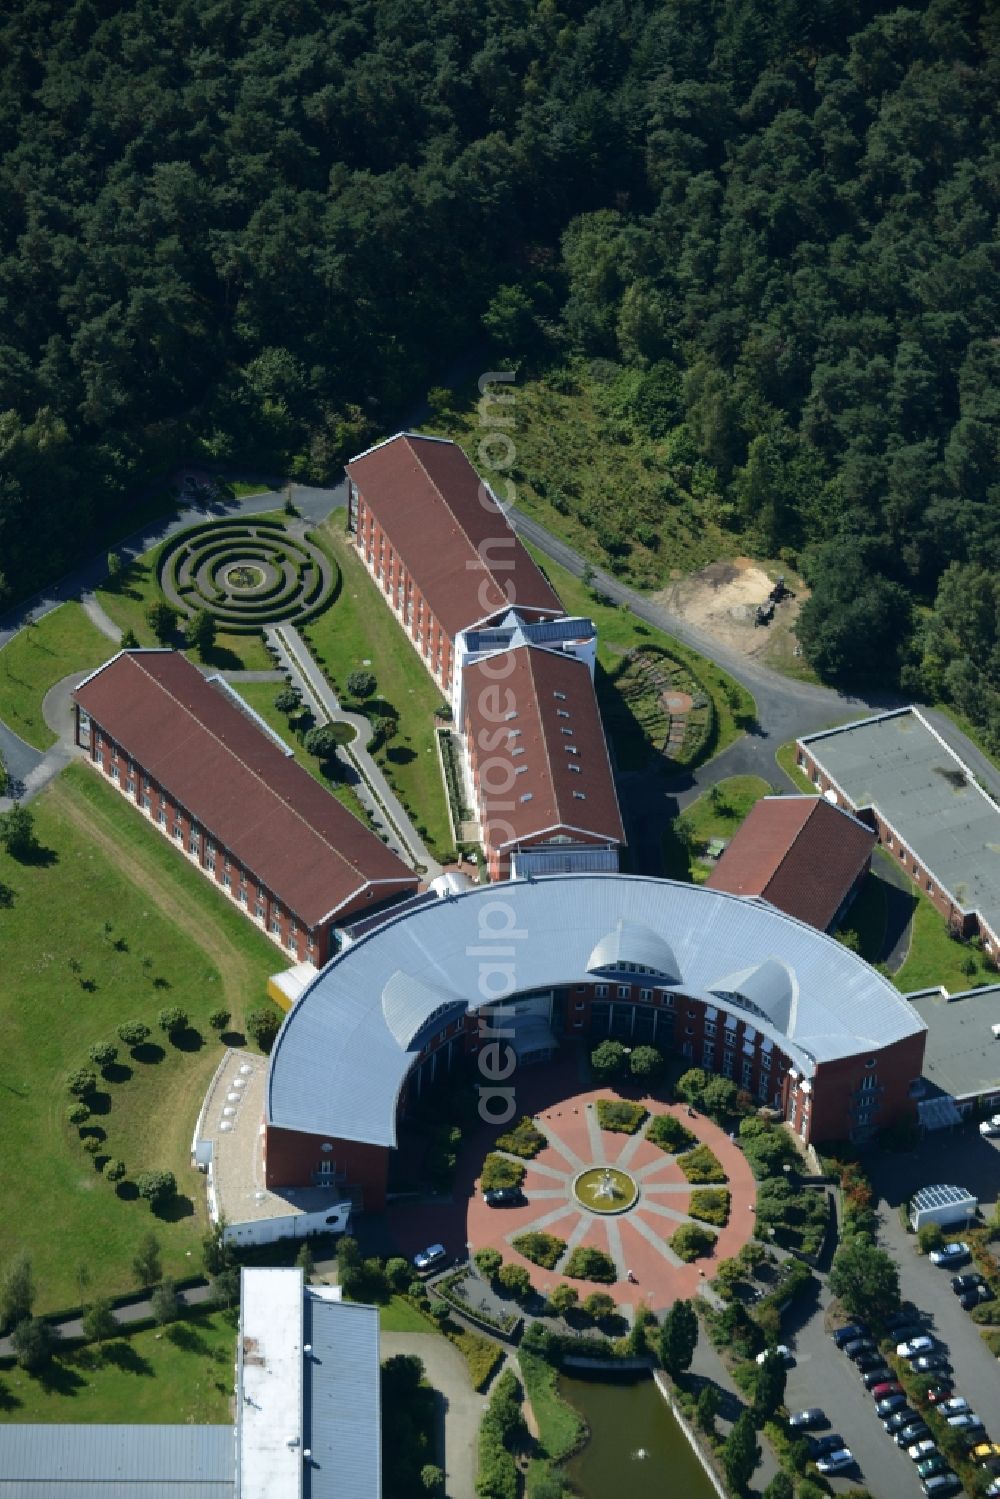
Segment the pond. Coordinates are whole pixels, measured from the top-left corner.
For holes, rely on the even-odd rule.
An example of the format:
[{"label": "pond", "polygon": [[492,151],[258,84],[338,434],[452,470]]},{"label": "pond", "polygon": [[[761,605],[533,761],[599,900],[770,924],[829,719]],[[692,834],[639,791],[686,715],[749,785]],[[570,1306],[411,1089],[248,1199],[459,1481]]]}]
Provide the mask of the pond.
[{"label": "pond", "polygon": [[565,1466],[568,1478],[585,1499],[604,1499],[618,1492],[629,1499],[661,1499],[668,1493],[688,1499],[717,1499],[714,1489],[651,1376],[621,1383],[561,1376],[559,1380],[559,1392],[582,1414],[592,1433],[585,1447]]}]

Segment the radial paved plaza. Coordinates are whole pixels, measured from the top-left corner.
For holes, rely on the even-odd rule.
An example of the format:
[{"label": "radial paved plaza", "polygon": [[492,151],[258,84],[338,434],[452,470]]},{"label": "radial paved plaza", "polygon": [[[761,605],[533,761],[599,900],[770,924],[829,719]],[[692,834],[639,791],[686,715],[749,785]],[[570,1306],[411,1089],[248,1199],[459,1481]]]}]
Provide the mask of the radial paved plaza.
[{"label": "radial paved plaza", "polygon": [[[650,1115],[673,1113],[698,1140],[710,1146],[724,1167],[731,1196],[731,1213],[711,1252],[690,1265],[679,1260],[666,1242],[682,1223],[691,1221],[687,1211],[692,1190],[675,1158],[644,1137],[648,1123],[633,1137],[599,1128],[595,1100],[616,1096],[612,1090],[602,1089],[571,1097],[545,1107],[533,1117],[549,1143],[526,1167],[523,1206],[504,1209],[489,1209],[478,1192],[469,1199],[467,1238],[473,1250],[489,1246],[498,1249],[507,1261],[524,1265],[538,1290],[546,1292],[566,1278],[559,1270],[545,1271],[522,1257],[511,1246],[511,1240],[530,1229],[547,1232],[567,1242],[566,1255],[578,1246],[593,1247],[610,1254],[618,1270],[618,1280],[611,1286],[575,1281],[582,1298],[595,1289],[607,1290],[622,1305],[648,1304],[656,1310],[696,1293],[700,1282],[710,1279],[719,1260],[734,1255],[751,1236],[754,1224],[755,1182],[744,1155],[720,1128],[701,1115],[689,1118],[686,1107],[642,1099]],[[585,1168],[612,1165],[627,1171],[640,1189],[634,1207],[614,1215],[590,1212],[574,1195],[573,1182]]]}]

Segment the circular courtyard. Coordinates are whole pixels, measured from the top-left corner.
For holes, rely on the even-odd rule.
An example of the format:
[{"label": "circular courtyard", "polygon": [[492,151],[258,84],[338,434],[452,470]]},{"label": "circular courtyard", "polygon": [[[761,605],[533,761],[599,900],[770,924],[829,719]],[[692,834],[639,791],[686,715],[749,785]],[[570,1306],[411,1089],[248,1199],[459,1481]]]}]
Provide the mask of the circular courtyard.
[{"label": "circular courtyard", "polygon": [[302,536],[292,534],[280,521],[259,520],[210,522],[179,534],[164,548],[159,561],[159,583],[166,599],[185,619],[202,609],[210,612],[220,629],[234,633],[257,632],[270,623],[302,623],[327,603],[338,579],[335,565],[317,546]]},{"label": "circular courtyard", "polygon": [[[484,1200],[479,1180],[467,1204],[466,1237],[471,1252],[490,1247],[527,1270],[536,1289],[545,1294],[562,1281],[576,1287],[582,1299],[593,1290],[607,1291],[620,1306],[648,1305],[657,1310],[696,1293],[722,1259],[734,1256],[753,1234],[756,1188],[746,1157],[724,1131],[703,1115],[651,1098],[625,1099],[608,1088],[559,1099],[542,1107],[531,1116],[545,1143],[529,1160],[495,1145],[492,1154],[509,1161],[516,1175],[523,1169],[522,1200],[517,1206],[491,1208]],[[572,1271],[596,1266],[603,1279],[578,1278]],[[526,1249],[553,1262],[548,1269],[522,1251]],[[703,1176],[706,1165],[712,1180],[688,1180]],[[635,1120],[634,1133],[622,1128]],[[619,1128],[606,1127],[612,1118]]]}]

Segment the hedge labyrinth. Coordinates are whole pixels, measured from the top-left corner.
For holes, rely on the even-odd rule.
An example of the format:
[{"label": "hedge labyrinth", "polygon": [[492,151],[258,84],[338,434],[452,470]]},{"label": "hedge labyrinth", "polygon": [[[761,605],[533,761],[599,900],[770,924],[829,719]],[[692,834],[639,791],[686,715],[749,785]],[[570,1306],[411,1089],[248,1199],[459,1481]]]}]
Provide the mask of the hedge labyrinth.
[{"label": "hedge labyrinth", "polygon": [[185,618],[204,608],[212,614],[221,630],[233,633],[258,633],[267,625],[284,621],[295,623],[303,622],[326,605],[337,581],[335,565],[312,542],[293,536],[279,521],[207,522],[179,534],[159,557],[159,584],[167,601]]}]

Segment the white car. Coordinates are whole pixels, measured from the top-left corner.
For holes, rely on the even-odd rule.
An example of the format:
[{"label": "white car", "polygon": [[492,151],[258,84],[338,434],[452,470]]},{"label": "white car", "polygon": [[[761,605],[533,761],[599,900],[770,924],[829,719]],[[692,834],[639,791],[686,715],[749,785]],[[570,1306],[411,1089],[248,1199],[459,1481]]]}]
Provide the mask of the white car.
[{"label": "white car", "polygon": [[947,1424],[954,1429],[963,1430],[980,1427],[982,1423],[973,1411],[967,1411],[947,1416]]},{"label": "white car", "polygon": [[930,1439],[924,1439],[907,1448],[907,1454],[914,1462],[918,1462],[937,1453],[936,1443]]},{"label": "white car", "polygon": [[853,1455],[850,1449],[845,1447],[837,1450],[824,1457],[820,1457],[816,1462],[816,1466],[819,1472],[825,1475],[835,1473],[853,1465],[854,1461]]},{"label": "white car", "polygon": [[930,1353],[935,1347],[934,1341],[930,1336],[922,1335],[909,1341],[898,1344],[895,1351],[897,1356],[908,1360],[923,1354]]},{"label": "white car", "polygon": [[447,1259],[447,1254],[443,1245],[435,1244],[421,1251],[414,1256],[412,1262],[418,1271],[425,1273],[442,1264]]},{"label": "white car", "polygon": [[981,1122],[979,1126],[979,1131],[982,1136],[987,1137],[992,1137],[1000,1135],[1000,1115],[994,1115],[989,1119]]},{"label": "white car", "polygon": [[756,1363],[762,1366],[772,1353],[780,1358],[786,1367],[794,1366],[794,1356],[788,1346],[783,1344],[778,1344],[772,1349],[767,1349],[756,1356]]},{"label": "white car", "polygon": [[938,1411],[947,1416],[949,1416],[969,1411],[970,1407],[966,1397],[954,1396],[942,1402],[937,1407]]}]

